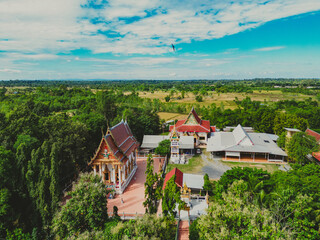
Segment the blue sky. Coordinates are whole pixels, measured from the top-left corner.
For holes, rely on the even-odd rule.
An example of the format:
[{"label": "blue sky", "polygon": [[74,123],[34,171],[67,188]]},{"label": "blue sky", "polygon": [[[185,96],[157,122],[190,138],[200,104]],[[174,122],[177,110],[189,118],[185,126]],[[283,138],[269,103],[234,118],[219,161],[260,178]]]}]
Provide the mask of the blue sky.
[{"label": "blue sky", "polygon": [[[0,0],[0,80],[13,79],[238,79],[262,77],[267,78],[304,78],[320,78],[320,0],[198,0],[173,0],[169,1],[159,0],[54,0]],[[177,50],[173,52],[171,42]]]}]

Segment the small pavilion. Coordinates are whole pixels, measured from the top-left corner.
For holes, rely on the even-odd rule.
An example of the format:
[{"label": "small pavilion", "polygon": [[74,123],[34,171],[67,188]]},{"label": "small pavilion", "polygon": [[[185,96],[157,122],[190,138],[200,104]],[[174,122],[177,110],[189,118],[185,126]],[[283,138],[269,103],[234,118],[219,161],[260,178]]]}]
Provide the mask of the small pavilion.
[{"label": "small pavilion", "polygon": [[107,132],[102,138],[99,146],[95,154],[91,160],[88,165],[92,167],[94,174],[98,174],[102,177],[102,181],[105,182],[107,188],[115,191],[121,195],[130,182],[137,169],[136,158],[138,143],[134,137],[126,121],[124,123],[123,119],[121,122],[111,128],[108,128]]}]

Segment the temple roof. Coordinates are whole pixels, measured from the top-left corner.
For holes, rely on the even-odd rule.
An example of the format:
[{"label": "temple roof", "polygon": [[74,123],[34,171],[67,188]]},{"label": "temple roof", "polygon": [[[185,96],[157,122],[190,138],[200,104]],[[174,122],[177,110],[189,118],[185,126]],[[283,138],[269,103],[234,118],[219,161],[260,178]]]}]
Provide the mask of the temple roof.
[{"label": "temple roof", "polygon": [[[212,128],[210,126],[210,121],[208,120],[201,120],[200,118],[194,109],[193,107],[186,119],[182,120],[178,120],[176,124],[175,125],[176,130],[179,132],[207,132],[207,133],[211,132]],[[174,129],[172,128],[175,126],[170,126],[170,131]]]},{"label": "temple roof", "polygon": [[138,142],[137,141],[134,137],[130,129],[128,124],[122,120],[121,122],[109,129],[108,130],[106,134],[102,139],[98,149],[96,153],[89,164],[90,164],[97,158],[98,154],[101,150],[103,143],[107,145],[109,150],[111,151],[113,156],[118,160],[123,161],[129,158],[130,154],[135,151],[135,150],[138,146]]},{"label": "temple roof", "polygon": [[315,137],[317,142],[319,142],[320,140],[320,134],[310,129],[307,129],[305,132],[309,135]]},{"label": "temple roof", "polygon": [[166,174],[163,186],[163,190],[164,188],[165,190],[166,184],[175,174],[175,183],[176,183],[178,187],[182,187],[183,185],[183,174],[179,169],[175,168],[173,169],[169,172]]}]

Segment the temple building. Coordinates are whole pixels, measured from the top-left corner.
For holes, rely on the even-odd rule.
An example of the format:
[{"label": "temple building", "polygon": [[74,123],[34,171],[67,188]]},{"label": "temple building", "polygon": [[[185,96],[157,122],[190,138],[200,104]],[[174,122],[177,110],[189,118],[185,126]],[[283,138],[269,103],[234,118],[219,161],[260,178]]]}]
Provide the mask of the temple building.
[{"label": "temple building", "polygon": [[216,155],[223,156],[225,161],[250,161],[263,162],[268,161],[283,162],[287,155],[282,149],[278,147],[274,140],[275,138],[269,134],[263,133],[247,133],[243,127],[239,124],[232,132],[214,132],[209,139],[207,149],[208,152],[211,152],[212,156]]},{"label": "temple building", "polygon": [[164,140],[169,139],[171,142],[171,150],[170,161],[176,164],[184,164],[188,162],[188,158],[192,157],[196,153],[197,149],[202,148],[206,148],[209,135],[213,132],[215,132],[215,126],[210,126],[210,121],[200,119],[200,118],[195,111],[194,108],[192,108],[186,119],[177,121],[176,123],[169,128],[170,132],[167,136],[157,135],[144,135],[143,140],[141,147],[141,150],[147,152],[153,152],[154,149],[158,147],[159,143]]},{"label": "temple building", "polygon": [[215,126],[210,126],[210,121],[208,120],[204,120],[200,119],[200,118],[194,109],[195,108],[192,108],[186,119],[180,120],[177,121],[175,125],[170,126],[170,133],[174,128],[176,132],[177,131],[180,136],[192,136],[194,137],[194,141],[195,147],[206,147],[208,138],[208,136],[211,132],[215,132]]},{"label": "temple building", "polygon": [[134,137],[126,121],[124,123],[123,119],[121,122],[111,128],[108,129],[106,134],[102,138],[99,146],[95,154],[91,160],[89,164],[92,168],[95,174],[99,174],[102,178],[106,185],[108,189],[112,189],[121,195],[130,182],[137,169],[136,158],[138,143]]}]

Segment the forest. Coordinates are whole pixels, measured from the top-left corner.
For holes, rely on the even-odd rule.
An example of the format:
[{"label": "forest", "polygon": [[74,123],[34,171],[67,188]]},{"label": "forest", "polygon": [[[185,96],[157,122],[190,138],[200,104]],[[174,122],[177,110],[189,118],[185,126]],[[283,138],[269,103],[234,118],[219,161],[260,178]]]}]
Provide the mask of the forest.
[{"label": "forest", "polygon": [[[89,171],[87,164],[98,146],[102,135],[111,127],[123,119],[127,120],[137,140],[141,142],[144,134],[158,134],[167,130],[164,124],[165,120],[159,117],[158,112],[187,114],[193,105],[202,119],[207,119],[219,128],[240,124],[253,127],[256,131],[283,135],[285,127],[297,128],[303,131],[308,128],[320,130],[320,81],[316,79],[256,79],[239,81],[86,81],[0,81],[0,238],[13,239],[110,239],[120,239],[124,236],[134,236],[138,238],[137,229],[145,228],[150,234],[144,238],[166,239],[175,231],[173,221],[147,215],[133,224],[121,221],[117,218],[108,218],[105,210],[101,210],[107,203],[98,196],[103,196],[103,187],[96,189],[89,183],[99,183],[99,179],[84,174],[83,179],[77,181],[79,189],[71,187],[81,174]],[[293,165],[293,170],[288,172],[277,172],[273,174],[256,170],[251,172],[245,169],[232,169],[210,188],[214,201],[209,210],[209,214],[200,218],[193,224],[195,239],[217,239],[214,234],[226,226],[225,239],[237,237],[249,239],[319,239],[319,191],[320,167],[314,164]],[[206,96],[212,92],[219,93],[249,92],[263,90],[274,91],[277,85],[284,95],[287,92],[308,96],[303,100],[256,101],[248,97],[241,99],[235,97],[233,101],[235,108],[231,109],[214,103],[206,104],[206,99],[192,103],[177,102],[172,99],[191,93],[195,96]],[[83,210],[80,205],[83,186],[92,189],[91,201],[97,205],[97,199],[101,199],[99,207],[100,215],[95,217],[95,222],[87,223],[78,216],[91,214],[97,209],[91,209],[76,216],[70,215],[78,207],[74,200],[79,199],[78,208]],[[142,92],[164,91],[170,100],[143,97]],[[73,197],[70,205],[61,206],[65,201],[65,193],[72,190]],[[238,225],[239,219],[234,213],[239,213],[246,220],[244,226]],[[261,229],[253,236],[248,229]],[[147,230],[158,224],[160,229]],[[66,229],[75,229],[69,233],[66,233]],[[213,218],[222,220],[212,222]],[[245,228],[250,232],[243,232]]]}]

